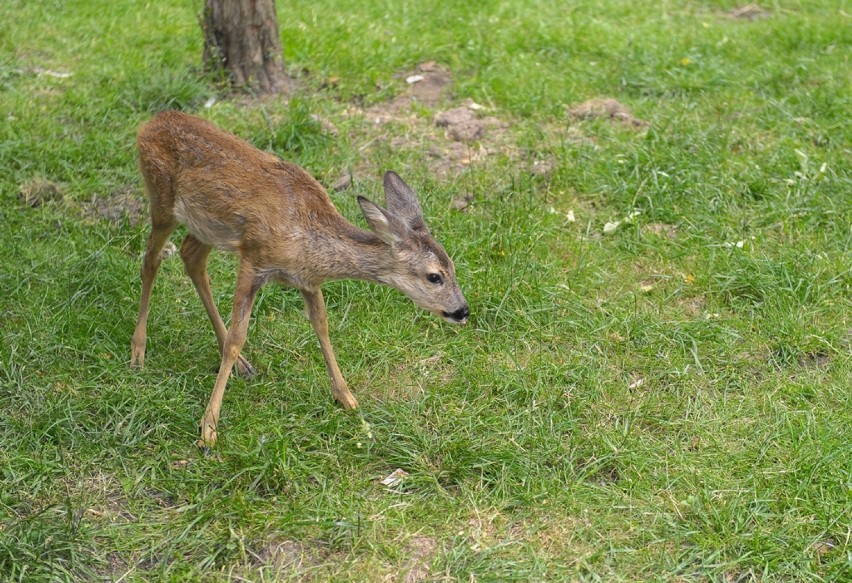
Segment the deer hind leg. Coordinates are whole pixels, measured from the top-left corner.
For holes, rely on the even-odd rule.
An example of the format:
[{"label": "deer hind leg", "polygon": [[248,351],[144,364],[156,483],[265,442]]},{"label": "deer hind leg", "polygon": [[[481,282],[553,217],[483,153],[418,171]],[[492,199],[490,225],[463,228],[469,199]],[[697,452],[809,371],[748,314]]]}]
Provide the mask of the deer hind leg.
[{"label": "deer hind leg", "polygon": [[144,364],[147,333],[147,321],[152,287],[162,260],[161,252],[164,245],[176,227],[176,222],[163,222],[161,223],[152,223],[152,230],[149,236],[145,255],[143,261],[141,271],[142,287],[139,312],[136,326],[131,343],[131,366],[141,368]]},{"label": "deer hind leg", "polygon": [[227,333],[222,350],[222,359],[212,394],[200,423],[201,437],[197,445],[204,447],[213,447],[217,439],[217,429],[224,393],[231,371],[239,356],[245,341],[253,302],[257,292],[262,284],[262,280],[255,276],[253,268],[246,261],[241,261],[234,296],[234,304],[230,328]]},{"label": "deer hind leg", "polygon": [[[227,335],[227,330],[213,299],[206,267],[208,257],[213,247],[200,241],[192,235],[188,233],[181,246],[180,253],[187,273],[193,283],[215,331],[220,354],[222,355]],[[253,366],[241,354],[236,361],[237,372],[241,377],[248,378],[254,376],[256,372]]]},{"label": "deer hind leg", "polygon": [[346,382],[343,378],[337,364],[329,337],[326,310],[321,289],[315,290],[300,290],[304,299],[308,316],[319,340],[332,386],[333,396],[347,410],[355,409],[359,406],[356,399],[349,390]]}]

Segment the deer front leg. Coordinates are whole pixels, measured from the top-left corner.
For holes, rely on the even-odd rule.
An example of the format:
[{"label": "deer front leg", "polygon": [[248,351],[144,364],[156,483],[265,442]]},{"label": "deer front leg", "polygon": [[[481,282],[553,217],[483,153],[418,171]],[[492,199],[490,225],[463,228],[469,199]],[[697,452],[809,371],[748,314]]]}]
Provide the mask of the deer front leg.
[{"label": "deer front leg", "polygon": [[217,427],[224,393],[232,368],[237,361],[245,341],[253,303],[255,296],[263,281],[255,275],[254,270],[245,261],[241,261],[234,296],[234,304],[231,325],[226,337],[222,350],[222,360],[211,397],[200,423],[201,436],[198,445],[204,447],[211,447],[215,444],[217,437]]},{"label": "deer front leg", "polygon": [[[209,254],[213,250],[211,246],[203,243],[196,238],[192,234],[188,234],[181,245],[180,254],[185,266],[186,271],[194,285],[214,329],[221,356],[227,335],[227,330],[213,299],[206,267]],[[237,373],[244,378],[251,378],[255,373],[255,369],[241,354],[236,361]]]},{"label": "deer front leg", "polygon": [[349,390],[346,383],[341,374],[336,361],[328,333],[327,315],[322,293],[320,289],[314,290],[300,290],[304,299],[308,316],[319,340],[331,382],[334,397],[345,409],[349,410],[358,408],[358,402]]},{"label": "deer front leg", "polygon": [[148,239],[146,252],[143,261],[141,271],[142,286],[138,318],[131,344],[131,367],[141,368],[144,364],[147,333],[147,322],[150,300],[153,284],[162,260],[161,252],[164,245],[175,228],[175,224],[164,223],[166,224],[153,224],[151,233]]}]

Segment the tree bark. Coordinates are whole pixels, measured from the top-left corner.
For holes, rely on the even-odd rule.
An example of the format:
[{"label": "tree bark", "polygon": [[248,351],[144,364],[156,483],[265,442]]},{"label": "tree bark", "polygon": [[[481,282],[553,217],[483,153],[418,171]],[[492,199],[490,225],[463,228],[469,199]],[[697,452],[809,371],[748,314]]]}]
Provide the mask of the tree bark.
[{"label": "tree bark", "polygon": [[201,23],[205,40],[203,58],[206,67],[213,71],[226,73],[233,87],[248,89],[258,94],[285,93],[290,90],[290,80],[284,71],[283,54],[274,0],[205,0],[203,16]]}]

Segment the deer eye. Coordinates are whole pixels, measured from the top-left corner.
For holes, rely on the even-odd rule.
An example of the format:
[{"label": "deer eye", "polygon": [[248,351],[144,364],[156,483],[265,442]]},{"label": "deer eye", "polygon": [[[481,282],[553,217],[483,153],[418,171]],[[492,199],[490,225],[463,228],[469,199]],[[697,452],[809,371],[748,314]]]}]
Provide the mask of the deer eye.
[{"label": "deer eye", "polygon": [[440,274],[436,273],[431,273],[427,275],[427,280],[431,283],[435,284],[439,284],[443,282],[443,279]]}]

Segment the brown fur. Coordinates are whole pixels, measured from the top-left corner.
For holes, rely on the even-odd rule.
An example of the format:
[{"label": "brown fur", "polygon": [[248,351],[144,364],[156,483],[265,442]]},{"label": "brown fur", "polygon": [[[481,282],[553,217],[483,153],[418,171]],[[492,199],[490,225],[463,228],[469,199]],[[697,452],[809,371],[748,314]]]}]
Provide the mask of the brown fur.
[{"label": "brown fur", "polygon": [[[178,112],[164,112],[140,128],[138,137],[139,165],[150,201],[152,229],[141,271],[142,287],[139,316],[132,342],[132,366],[144,365],[147,317],[152,285],[159,267],[161,249],[179,223],[185,224],[189,232],[181,247],[181,257],[213,325],[222,359],[214,390],[201,423],[201,443],[213,446],[224,390],[233,365],[241,374],[250,375],[255,371],[241,355],[252,304],[258,289],[269,280],[299,288],[305,300],[306,310],[319,339],[336,399],[348,410],[359,406],[339,371],[329,339],[325,308],[320,287],[328,279],[356,278],[391,285],[409,296],[416,304],[453,322],[465,322],[470,311],[456,281],[452,260],[430,235],[414,192],[392,171],[385,175],[386,210],[360,197],[359,202],[372,231],[356,228],[338,213],[322,186],[302,168],[267,153],[197,117]],[[240,259],[230,329],[226,329],[213,301],[206,270],[206,260],[213,247],[236,253]]]}]

